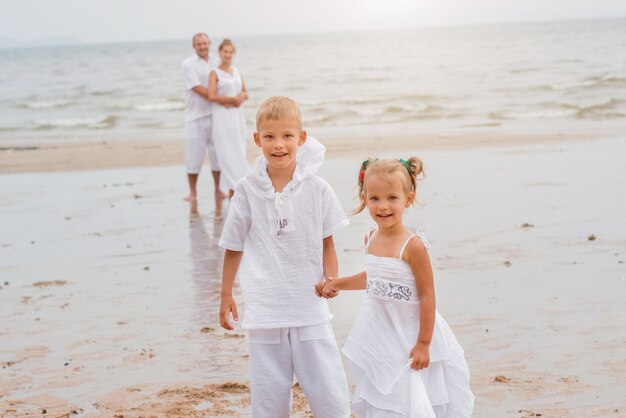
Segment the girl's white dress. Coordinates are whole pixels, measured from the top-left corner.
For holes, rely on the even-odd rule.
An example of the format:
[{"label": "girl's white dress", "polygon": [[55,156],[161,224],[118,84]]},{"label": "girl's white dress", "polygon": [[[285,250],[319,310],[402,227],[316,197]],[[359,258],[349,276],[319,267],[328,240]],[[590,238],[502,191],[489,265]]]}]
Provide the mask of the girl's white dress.
[{"label": "girl's white dress", "polygon": [[[225,107],[216,103],[212,103],[212,136],[215,146],[215,150],[218,157],[221,172],[219,189],[226,191],[235,188],[236,183],[248,173],[249,169],[246,157],[246,134],[244,113],[242,107]],[[213,69],[218,78],[216,92],[218,96],[234,97],[242,91],[243,83],[242,78],[237,68],[231,67],[233,75],[218,68]]]},{"label": "girl's white dress", "polygon": [[[419,302],[414,277],[409,264],[402,260],[402,254],[412,235],[404,244],[397,259],[366,254],[367,287],[365,299],[359,311],[342,351],[349,359],[356,385],[353,403],[353,410],[359,418],[395,418],[406,417],[415,418],[470,417],[473,409],[474,398],[469,385],[469,370],[464,357],[464,353],[448,325],[440,314],[436,312],[435,326],[430,347],[430,366],[418,372],[410,368],[409,354],[416,342],[419,330]],[[418,233],[426,248],[431,247],[424,237]],[[377,233],[373,232],[367,243],[366,249]]]}]

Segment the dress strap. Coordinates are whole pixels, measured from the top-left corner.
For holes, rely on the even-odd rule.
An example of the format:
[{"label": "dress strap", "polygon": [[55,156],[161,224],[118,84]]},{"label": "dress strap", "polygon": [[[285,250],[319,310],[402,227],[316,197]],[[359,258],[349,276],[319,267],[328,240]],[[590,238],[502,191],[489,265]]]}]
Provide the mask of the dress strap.
[{"label": "dress strap", "polygon": [[371,229],[367,234],[366,236],[367,238],[365,246],[366,253],[368,253],[368,250],[372,240],[374,236],[378,230],[376,229]]},{"label": "dress strap", "polygon": [[403,253],[407,245],[412,238],[416,236],[416,235],[411,234],[406,240],[403,245],[400,251],[398,259],[402,259],[403,255]]}]

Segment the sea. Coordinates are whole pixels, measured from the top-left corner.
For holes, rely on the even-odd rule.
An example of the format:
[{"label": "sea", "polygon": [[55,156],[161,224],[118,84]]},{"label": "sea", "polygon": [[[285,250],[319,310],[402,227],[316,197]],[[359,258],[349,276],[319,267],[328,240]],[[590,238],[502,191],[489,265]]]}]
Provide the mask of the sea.
[{"label": "sea", "polygon": [[[524,131],[558,132],[594,129],[618,131],[626,129],[626,19],[500,24],[358,32],[230,37],[236,45],[235,64],[243,75],[250,97],[244,107],[249,132],[254,131],[255,111],[263,100],[274,95],[288,95],[300,103],[307,131],[328,136],[381,134],[391,135],[445,132]],[[0,50],[0,145],[14,143],[166,138],[183,138],[184,89],[180,72],[180,62],[194,53],[190,39],[127,43],[101,44]],[[216,54],[221,37],[213,38],[211,54]]]}]

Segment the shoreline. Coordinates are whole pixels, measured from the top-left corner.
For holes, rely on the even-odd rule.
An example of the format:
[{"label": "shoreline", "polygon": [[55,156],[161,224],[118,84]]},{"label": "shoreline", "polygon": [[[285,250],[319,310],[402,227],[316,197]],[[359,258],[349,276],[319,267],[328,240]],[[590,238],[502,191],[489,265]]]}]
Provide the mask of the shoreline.
[{"label": "shoreline", "polygon": [[[139,167],[154,167],[176,165],[184,165],[184,139],[176,139],[132,139],[59,142],[28,142],[23,145],[3,145],[0,141],[0,174],[79,171]],[[618,137],[620,133],[612,130],[605,132],[599,131],[577,132],[474,132],[426,133],[420,136],[413,134],[393,135],[388,139],[384,139],[382,135],[370,134],[364,137],[353,134],[318,137],[327,149],[326,158],[338,158],[355,155],[358,151],[364,158],[371,153],[392,150],[399,153],[417,149],[418,154],[424,151],[437,151],[516,147],[520,146],[589,141]],[[254,144],[248,144],[248,161],[252,162],[260,153]],[[204,167],[209,167],[206,158]]]}]

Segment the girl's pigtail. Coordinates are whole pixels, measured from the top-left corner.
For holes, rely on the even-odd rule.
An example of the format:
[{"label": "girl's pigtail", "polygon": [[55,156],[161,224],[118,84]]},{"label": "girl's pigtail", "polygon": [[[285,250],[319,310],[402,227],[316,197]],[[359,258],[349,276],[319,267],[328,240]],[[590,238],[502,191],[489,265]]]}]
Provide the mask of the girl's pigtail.
[{"label": "girl's pigtail", "polygon": [[408,165],[409,171],[414,179],[417,179],[415,180],[421,179],[420,175],[424,176],[423,175],[423,163],[419,158],[415,157],[410,157],[408,161]]},{"label": "girl's pigtail", "polygon": [[364,201],[364,184],[365,172],[367,167],[373,162],[377,160],[373,158],[368,158],[362,162],[359,172],[358,179],[358,197],[361,203],[359,207],[353,211],[353,214],[357,214],[361,212],[365,209],[366,205]]}]

